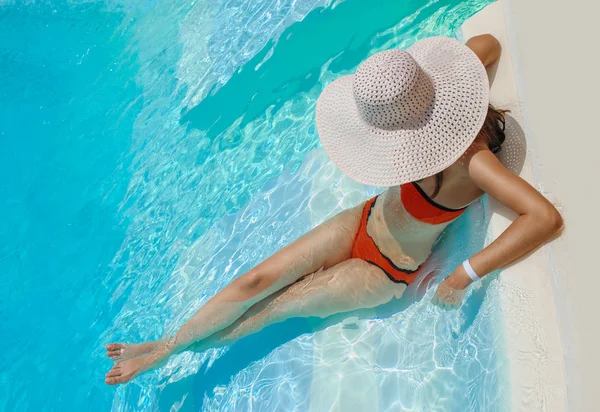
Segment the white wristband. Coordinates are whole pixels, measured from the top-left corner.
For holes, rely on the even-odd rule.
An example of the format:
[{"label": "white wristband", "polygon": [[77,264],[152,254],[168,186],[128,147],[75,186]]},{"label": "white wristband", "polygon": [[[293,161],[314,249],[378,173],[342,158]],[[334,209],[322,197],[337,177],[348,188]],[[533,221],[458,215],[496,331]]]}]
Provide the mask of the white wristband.
[{"label": "white wristband", "polygon": [[463,266],[468,275],[473,282],[475,282],[481,279],[476,273],[473,269],[468,259],[463,262]]}]

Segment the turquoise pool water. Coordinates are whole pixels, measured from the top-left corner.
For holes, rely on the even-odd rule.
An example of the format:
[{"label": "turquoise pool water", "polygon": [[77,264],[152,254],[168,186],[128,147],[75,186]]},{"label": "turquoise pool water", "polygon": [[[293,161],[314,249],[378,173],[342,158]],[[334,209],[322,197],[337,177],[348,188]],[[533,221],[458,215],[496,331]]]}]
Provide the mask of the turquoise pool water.
[{"label": "turquoise pool water", "polygon": [[[460,23],[486,5],[487,1],[408,1],[382,0],[308,1],[302,0],[246,1],[22,1],[0,0],[0,320],[5,345],[0,361],[0,410],[248,410],[271,411],[348,409],[350,404],[377,410],[450,411],[477,410],[507,410],[508,394],[494,281],[477,290],[460,311],[440,312],[410,290],[406,299],[371,312],[358,313],[344,323],[295,320],[269,328],[230,347],[175,357],[167,366],[117,390],[104,385],[103,377],[110,364],[104,357],[103,344],[113,340],[135,341],[156,338],[173,329],[227,282],[344,205],[355,203],[378,191],[347,183],[323,156],[314,127],[314,104],[324,85],[350,71],[368,55],[384,48],[408,46],[419,38],[435,35],[455,35]],[[486,217],[483,205],[478,205],[454,225],[437,248],[439,270],[446,273],[465,256],[482,245]]]}]

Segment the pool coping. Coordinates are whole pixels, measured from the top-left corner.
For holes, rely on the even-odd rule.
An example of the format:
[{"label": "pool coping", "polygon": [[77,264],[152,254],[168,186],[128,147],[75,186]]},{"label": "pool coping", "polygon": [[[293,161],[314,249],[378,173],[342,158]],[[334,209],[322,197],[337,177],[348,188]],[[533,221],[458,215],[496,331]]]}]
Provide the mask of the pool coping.
[{"label": "pool coping", "polygon": [[[512,411],[524,410],[549,411],[565,410],[567,401],[564,368],[564,358],[551,277],[547,245],[525,259],[503,270],[499,277],[500,287],[500,301],[508,363],[508,374],[510,381]],[[510,45],[510,35],[507,30],[506,3],[500,0],[485,8],[465,22],[461,28],[464,39],[481,33],[490,33],[500,40],[503,50],[491,88],[491,102],[499,107],[510,108],[514,117],[527,133],[526,120],[523,115],[519,84],[515,75],[515,58]],[[490,222],[488,236],[493,240],[508,227],[516,217],[490,198]],[[528,149],[520,176],[533,185],[537,184],[534,174],[531,153]],[[530,139],[526,138],[530,150]]]}]

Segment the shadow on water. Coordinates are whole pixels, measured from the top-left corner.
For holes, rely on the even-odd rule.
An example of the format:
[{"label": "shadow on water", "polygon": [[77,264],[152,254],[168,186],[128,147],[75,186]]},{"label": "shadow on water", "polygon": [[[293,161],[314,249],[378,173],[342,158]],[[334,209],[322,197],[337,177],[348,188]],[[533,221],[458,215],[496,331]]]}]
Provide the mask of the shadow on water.
[{"label": "shadow on water", "polygon": [[[425,289],[409,288],[402,299],[395,299],[388,303],[375,308],[375,317],[372,309],[358,310],[351,312],[333,315],[325,319],[315,318],[295,318],[271,325],[256,333],[241,339],[229,347],[228,351],[215,361],[208,369],[205,363],[198,372],[183,379],[169,384],[163,388],[159,397],[159,410],[168,410],[172,405],[172,400],[180,398],[182,393],[189,394],[179,411],[196,410],[201,410],[205,396],[213,396],[216,388],[228,385],[235,376],[252,364],[268,356],[272,351],[302,335],[317,332],[350,319],[343,327],[349,329],[358,328],[357,322],[363,320],[370,320],[374,318],[384,319],[404,311],[415,302],[423,298]],[[488,278],[485,285],[474,293],[461,309],[465,313],[466,321],[461,329],[461,333],[467,330],[474,320],[484,299],[488,284],[492,279]],[[427,283],[434,281],[433,276]]]},{"label": "shadow on water", "polygon": [[[183,393],[189,394],[181,410],[201,410],[204,395],[211,396],[216,388],[227,385],[237,374],[253,363],[261,360],[282,345],[304,334],[317,332],[339,323],[346,319],[361,320],[373,319],[373,310],[357,310],[352,312],[333,315],[324,319],[312,317],[308,318],[295,318],[271,325],[256,333],[243,338],[231,345],[228,350],[207,369],[206,364],[195,374],[173,383],[168,384],[163,390],[159,398],[161,403],[159,409],[165,410],[171,407],[172,399],[176,399]],[[402,311],[414,303],[414,298],[403,299],[394,300],[376,309],[376,318],[386,318]],[[358,327],[353,321],[344,326],[350,328]],[[193,395],[194,399],[188,399]]]},{"label": "shadow on water", "polygon": [[[256,333],[243,338],[231,345],[228,350],[212,364],[209,369],[205,363],[198,372],[183,379],[167,385],[159,396],[160,410],[166,410],[172,406],[172,400],[180,398],[183,393],[188,395],[180,411],[194,410],[201,410],[205,396],[213,396],[217,388],[227,386],[235,376],[253,363],[258,362],[279,347],[305,334],[321,331],[333,325],[347,321],[343,328],[352,329],[358,328],[357,322],[364,320],[384,319],[402,312],[414,303],[423,298],[427,288],[432,286],[436,281],[435,271],[431,276],[426,276],[419,286],[409,287],[402,298],[393,300],[374,309],[365,309],[333,315],[324,319],[314,317],[304,318],[295,318],[271,325]],[[473,321],[483,301],[489,282],[493,279],[488,278],[485,285],[473,294],[468,302],[460,309],[465,313],[466,321],[462,328],[461,332],[466,331]]]},{"label": "shadow on water", "polygon": [[[382,42],[387,39],[375,37],[380,33],[398,24],[403,18],[413,15],[424,5],[422,1],[411,0],[402,2],[383,0],[349,0],[333,6],[316,8],[302,20],[286,28],[277,41],[271,39],[259,53],[233,74],[231,78],[221,87],[213,86],[207,96],[194,107],[184,109],[180,122],[191,128],[206,131],[209,138],[213,140],[233,124],[237,119],[241,118],[240,128],[260,117],[272,105],[276,112],[286,102],[299,93],[308,91],[318,84],[322,67],[333,58],[328,70],[336,72],[352,69],[368,56],[374,41]],[[432,13],[421,12],[403,28],[403,32],[416,26]],[[445,5],[435,1],[430,7],[436,10]]]}]

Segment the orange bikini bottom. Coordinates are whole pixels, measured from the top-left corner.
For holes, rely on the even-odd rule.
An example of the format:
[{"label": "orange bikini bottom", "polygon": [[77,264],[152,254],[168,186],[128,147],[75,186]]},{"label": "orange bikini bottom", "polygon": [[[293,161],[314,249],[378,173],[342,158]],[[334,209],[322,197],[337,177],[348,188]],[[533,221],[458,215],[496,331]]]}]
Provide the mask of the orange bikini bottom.
[{"label": "orange bikini bottom", "polygon": [[361,259],[380,268],[388,277],[391,280],[396,283],[403,283],[407,285],[414,281],[421,268],[421,265],[414,271],[397,267],[392,261],[381,252],[371,237],[367,232],[367,223],[376,200],[377,196],[366,202],[362,215],[361,222],[353,246],[352,253],[352,257]]}]

